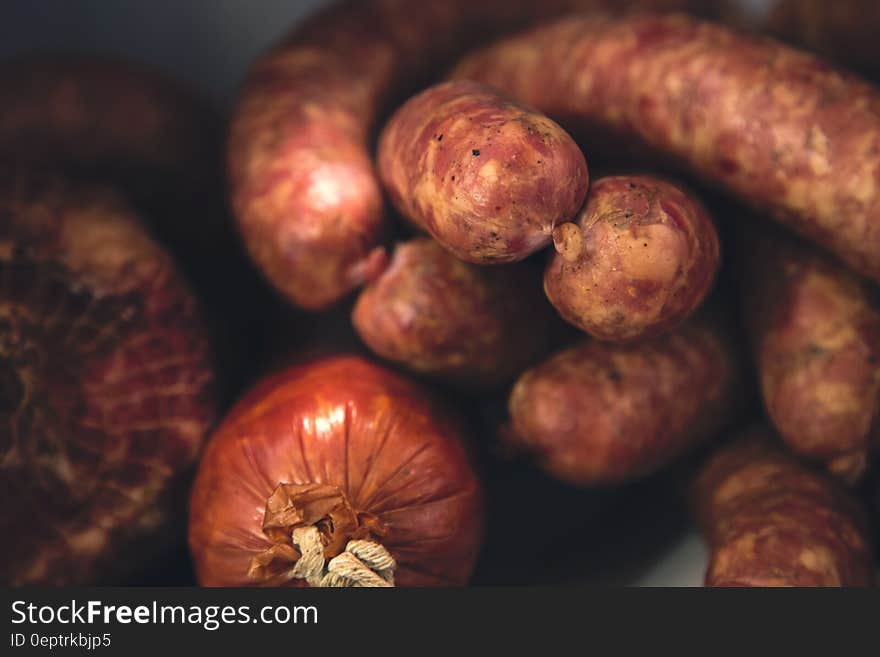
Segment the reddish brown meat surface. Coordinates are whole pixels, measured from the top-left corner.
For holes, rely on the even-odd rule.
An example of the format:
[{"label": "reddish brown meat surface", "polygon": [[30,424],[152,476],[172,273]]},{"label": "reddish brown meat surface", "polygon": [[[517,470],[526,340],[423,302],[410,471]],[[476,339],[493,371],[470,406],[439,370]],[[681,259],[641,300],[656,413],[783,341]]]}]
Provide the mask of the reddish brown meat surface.
[{"label": "reddish brown meat surface", "polygon": [[334,356],[294,366],[261,382],[233,408],[213,435],[202,460],[190,503],[190,544],[200,584],[211,586],[304,585],[288,573],[300,554],[291,546],[291,531],[297,524],[264,530],[269,498],[283,485],[318,484],[341,496],[357,517],[356,526],[336,532],[321,519],[329,559],[352,537],[372,539],[384,545],[397,561],[396,584],[402,587],[464,585],[473,569],[483,534],[482,491],[467,455],[453,414],[412,383],[360,357]]},{"label": "reddish brown meat surface", "polygon": [[362,292],[354,309],[353,322],[360,336],[376,354],[416,371],[465,388],[492,388],[508,382],[551,349],[553,337],[558,334],[553,309],[542,295],[539,273],[534,267],[524,264],[495,267],[480,267],[459,260],[430,238],[417,238],[396,247],[388,269]]},{"label": "reddish brown meat surface", "polygon": [[588,128],[595,134],[620,133],[673,157],[705,180],[725,188],[832,251],[860,273],[880,281],[880,91],[811,55],[766,39],[744,35],[721,26],[679,14],[663,15],[646,14],[615,19],[598,15],[565,18],[508,39],[466,58],[454,75],[494,85],[551,116],[568,129]]},{"label": "reddish brown meat surface", "polygon": [[871,586],[875,578],[866,520],[856,500],[834,482],[803,465],[776,444],[769,429],[758,427],[745,432],[733,442],[719,449],[702,467],[692,489],[692,500],[696,514],[710,547],[711,555],[705,581],[707,586],[738,587],[797,586]]},{"label": "reddish brown meat surface", "polygon": [[0,413],[0,531],[0,581],[9,584],[91,584],[112,581],[140,567],[180,537],[172,528],[180,517],[179,488],[217,412],[207,334],[186,284],[167,255],[148,235],[130,208],[113,193],[97,189],[74,187],[58,179],[5,171],[0,184]]},{"label": "reddish brown meat surface", "polygon": [[550,259],[544,275],[544,285],[548,298],[567,321],[601,340],[623,341],[657,336],[680,324],[701,304],[712,285],[720,262],[718,237],[711,219],[699,200],[678,186],[652,176],[608,176],[595,181],[591,186],[587,205],[574,222],[558,225],[553,235],[556,252]]},{"label": "reddish brown meat surface", "polygon": [[484,0],[422,1],[416,10],[409,0],[355,0],[334,5],[302,24],[254,64],[246,80],[231,124],[227,158],[233,205],[249,253],[275,287],[296,305],[313,309],[329,306],[385,266],[380,245],[384,228],[381,193],[368,146],[377,121],[390,104],[441,68],[463,48],[485,42],[500,33],[570,8],[622,10],[633,6],[680,7],[691,3],[680,0],[650,0],[622,3],[609,0]]},{"label": "reddish brown meat surface", "polygon": [[378,146],[379,175],[394,205],[402,215],[425,230],[459,258],[479,264],[487,264],[519,261],[550,243],[554,225],[572,218],[582,205],[588,184],[587,166],[579,147],[563,129],[542,115],[513,102],[489,88],[462,80],[434,85],[410,99],[395,112],[384,128]]},{"label": "reddish brown meat surface", "polygon": [[831,257],[809,245],[777,233],[752,230],[739,261],[745,272],[741,292],[743,314],[747,318],[752,347],[758,368],[763,399],[770,418],[786,443],[799,455],[826,463],[830,471],[849,482],[858,481],[868,465],[873,442],[880,434],[880,303],[875,289]]},{"label": "reddish brown meat surface", "polygon": [[656,471],[726,426],[739,404],[741,379],[737,354],[725,336],[701,320],[692,320],[675,332],[656,339],[624,345],[589,341],[563,351],[520,376],[509,398],[510,423],[509,440],[533,456],[538,465],[558,479],[577,485],[607,484],[628,481]]}]

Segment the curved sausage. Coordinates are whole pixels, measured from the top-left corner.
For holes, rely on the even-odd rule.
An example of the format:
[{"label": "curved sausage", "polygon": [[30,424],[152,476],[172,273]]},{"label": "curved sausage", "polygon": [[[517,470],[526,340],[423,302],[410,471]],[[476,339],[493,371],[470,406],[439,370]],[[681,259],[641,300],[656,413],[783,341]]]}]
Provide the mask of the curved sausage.
[{"label": "curved sausage", "polygon": [[708,182],[721,186],[833,252],[860,273],[880,281],[880,90],[835,69],[818,58],[769,40],[744,35],[718,25],[682,15],[646,15],[616,18],[598,15],[566,18],[498,43],[465,59],[453,76],[491,84],[559,120],[566,129],[583,128],[598,133],[618,132],[672,157]]},{"label": "curved sausage", "polygon": [[[415,88],[419,82],[442,68],[455,53],[536,18],[550,16],[572,8],[622,9],[621,3],[608,0],[503,0],[424,2],[415,11],[410,0],[367,0],[346,2],[327,9],[300,26],[254,64],[246,80],[231,123],[227,159],[234,210],[249,253],[267,277],[290,301],[305,308],[319,309],[330,305],[384,268],[382,195],[370,156],[369,144],[376,121],[390,104]],[[682,0],[648,0],[622,4],[673,7],[689,3]]]}]

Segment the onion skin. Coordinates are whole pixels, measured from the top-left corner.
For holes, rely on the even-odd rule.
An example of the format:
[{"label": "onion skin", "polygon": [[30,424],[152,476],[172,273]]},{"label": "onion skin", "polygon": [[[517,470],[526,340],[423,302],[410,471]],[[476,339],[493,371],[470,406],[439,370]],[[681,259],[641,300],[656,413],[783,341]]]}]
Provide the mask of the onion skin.
[{"label": "onion skin", "polygon": [[554,235],[556,253],[551,256],[544,274],[544,287],[548,297],[564,319],[599,340],[626,341],[656,337],[678,326],[701,305],[713,284],[720,262],[720,246],[713,222],[703,205],[696,197],[679,186],[653,176],[606,176],[592,183],[586,206],[574,222],[557,226]]},{"label": "onion skin", "polygon": [[562,351],[520,376],[509,397],[510,427],[505,431],[510,445],[533,457],[540,467],[559,480],[578,486],[618,484],[655,472],[725,427],[739,406],[742,375],[736,350],[726,334],[703,319],[694,319],[671,333],[656,339],[628,344],[587,341]]},{"label": "onion skin", "polygon": [[[382,530],[371,537],[383,544],[397,560],[396,585],[405,587],[463,585],[471,574],[483,535],[483,501],[481,488],[460,438],[460,429],[452,413],[410,382],[360,357],[341,355],[296,365],[261,382],[232,409],[211,438],[200,465],[190,503],[189,542],[200,584],[208,586],[306,585],[279,572],[273,577],[248,577],[253,560],[274,545],[262,528],[267,501],[280,484],[327,484],[338,487],[359,516],[370,516]],[[345,544],[336,536],[334,544]]]},{"label": "onion skin", "polygon": [[0,188],[0,380],[0,499],[16,501],[0,510],[0,581],[9,584],[91,584],[117,581],[152,558],[176,539],[172,528],[179,520],[179,506],[175,497],[216,415],[215,378],[207,334],[192,296],[168,254],[150,238],[132,210],[117,195],[102,189],[75,187],[55,177],[3,171]]},{"label": "onion skin", "polygon": [[362,340],[378,355],[414,371],[467,389],[492,389],[506,383],[550,351],[559,321],[541,291],[539,272],[525,263],[499,267],[481,267],[461,261],[430,238],[417,238],[397,246],[387,269],[362,291],[353,312],[352,321]]},{"label": "onion skin", "polygon": [[710,545],[711,555],[705,581],[707,586],[723,587],[838,586],[871,586],[875,578],[867,522],[862,507],[837,482],[810,469],[781,448],[768,428],[756,427],[747,431],[712,455],[701,468],[691,490],[695,514]]}]

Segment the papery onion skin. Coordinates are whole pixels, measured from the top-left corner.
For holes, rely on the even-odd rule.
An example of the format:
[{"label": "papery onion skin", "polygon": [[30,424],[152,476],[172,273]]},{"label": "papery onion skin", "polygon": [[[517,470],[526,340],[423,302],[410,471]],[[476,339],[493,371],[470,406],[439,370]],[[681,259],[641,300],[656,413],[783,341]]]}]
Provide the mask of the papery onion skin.
[{"label": "papery onion skin", "polygon": [[379,540],[397,560],[397,586],[460,586],[468,581],[481,544],[483,531],[483,501],[481,487],[461,439],[460,425],[451,410],[411,382],[362,358],[340,354],[293,366],[261,382],[234,407],[213,435],[202,459],[191,499],[189,538],[199,583],[206,586],[305,585],[302,580],[282,578],[262,579],[247,576],[252,560],[274,544],[262,529],[267,500],[280,484],[330,483],[343,491],[356,513],[371,514],[386,528]]},{"label": "papery onion skin", "polygon": [[57,177],[4,170],[0,182],[0,407],[0,531],[0,582],[11,584],[89,584],[115,582],[146,563],[175,541],[174,525],[181,511],[175,497],[216,415],[215,380],[207,332],[190,291],[168,254],[150,238],[134,213],[120,197],[104,189],[75,187]]}]

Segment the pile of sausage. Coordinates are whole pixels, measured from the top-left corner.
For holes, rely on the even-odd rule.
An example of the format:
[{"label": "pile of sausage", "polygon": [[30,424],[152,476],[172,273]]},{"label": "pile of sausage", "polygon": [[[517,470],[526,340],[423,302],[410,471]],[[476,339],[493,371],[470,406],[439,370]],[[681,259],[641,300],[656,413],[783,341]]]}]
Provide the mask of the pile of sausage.
[{"label": "pile of sausage", "polygon": [[[14,157],[13,183],[0,188],[2,274],[0,384],[18,403],[0,418],[12,430],[0,471],[9,494],[27,490],[35,509],[65,487],[89,461],[78,452],[101,453],[96,483],[76,496],[85,526],[129,522],[98,491],[111,487],[158,510],[171,473],[183,471],[195,455],[164,457],[162,486],[125,481],[129,461],[147,447],[153,464],[167,440],[207,443],[191,490],[188,537],[199,582],[206,585],[356,585],[365,579],[333,569],[343,556],[383,586],[466,584],[479,556],[484,524],[483,483],[471,446],[473,422],[449,399],[506,397],[506,412],[493,437],[555,479],[575,487],[625,485],[679,463],[691,482],[686,495],[712,552],[705,583],[715,586],[871,586],[874,580],[871,520],[858,499],[880,445],[880,88],[809,52],[696,15],[706,4],[669,0],[614,3],[597,0],[510,1],[436,0],[413,12],[405,0],[371,0],[334,5],[304,22],[251,66],[227,129],[227,191],[241,244],[280,303],[352,325],[356,353],[301,353],[252,386],[212,431],[213,405],[177,400],[173,426],[149,433],[153,420],[116,407],[111,393],[66,406],[56,398],[64,385],[95,391],[122,375],[129,342],[164,329],[191,370],[196,353],[182,331],[212,335],[168,307],[184,307],[157,289],[155,311],[147,295],[173,275],[141,274],[158,257],[123,260],[123,239],[89,227],[92,263],[80,265],[80,246],[63,236],[86,215],[128,226],[130,211],[62,183],[33,178],[34,158],[77,169],[130,190],[106,172],[131,153],[129,174],[160,166],[188,190],[211,172],[157,106],[137,125],[33,111],[0,109],[0,141]],[[14,583],[88,581],[142,530],[94,532],[58,519],[39,558],[6,543],[3,578]],[[59,329],[43,330],[29,347],[23,317],[106,303],[114,325],[106,348],[89,343],[63,377],[44,365]],[[0,98],[20,97],[25,78],[34,103],[51,87],[58,97],[121,84],[98,66],[55,73],[43,62],[41,75],[0,76]],[[194,235],[224,232],[208,219],[155,231],[176,255],[212,272],[223,269]],[[68,447],[21,447],[41,427],[78,436]],[[182,365],[162,385],[193,396],[194,375]],[[393,565],[373,565],[359,550],[365,542],[386,549]],[[205,296],[210,318],[242,312],[218,303],[217,287]],[[169,411],[133,391],[131,404],[167,419]],[[94,566],[64,573],[64,561],[95,555]],[[791,24],[766,30],[813,45]],[[80,113],[97,112],[108,100],[98,95]],[[224,362],[198,364],[221,379]],[[198,296],[214,274],[193,277]],[[133,201],[160,195],[134,187]],[[1,526],[26,522],[19,515],[2,518]],[[59,519],[69,508],[50,503]]]}]

